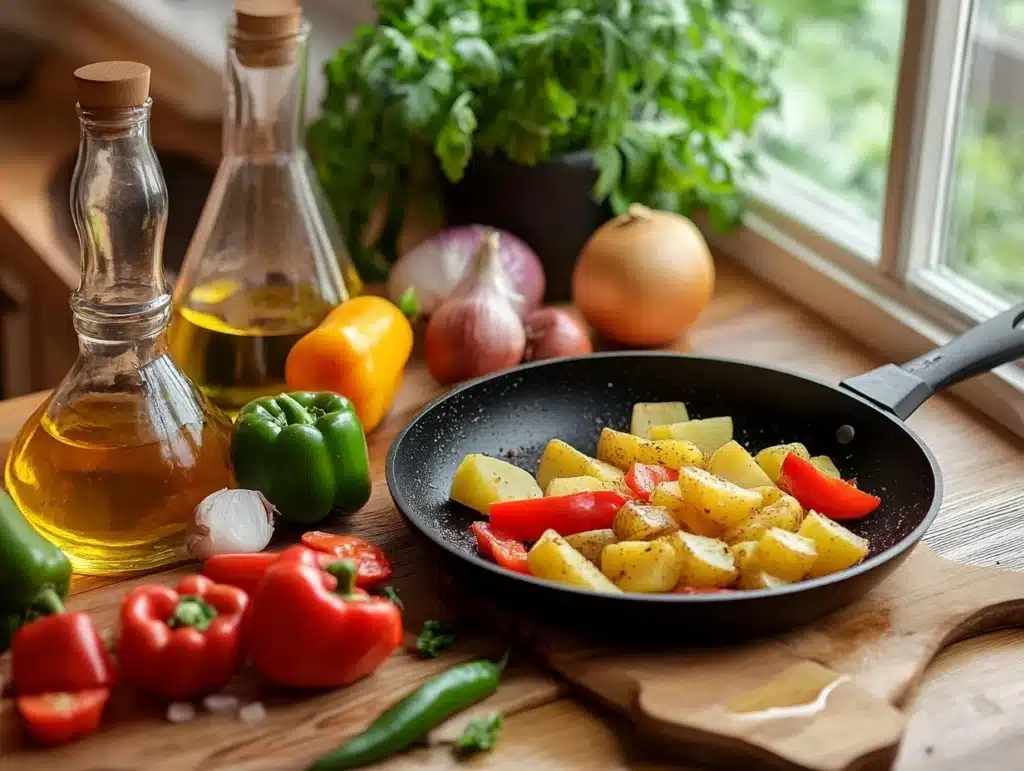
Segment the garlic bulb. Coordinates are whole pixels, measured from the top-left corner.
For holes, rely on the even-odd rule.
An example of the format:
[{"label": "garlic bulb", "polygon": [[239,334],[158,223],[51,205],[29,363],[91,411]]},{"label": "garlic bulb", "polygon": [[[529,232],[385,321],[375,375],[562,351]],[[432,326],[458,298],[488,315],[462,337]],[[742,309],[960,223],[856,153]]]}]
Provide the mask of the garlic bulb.
[{"label": "garlic bulb", "polygon": [[204,560],[217,554],[236,553],[254,553],[262,551],[270,542],[274,529],[273,516],[276,508],[259,491],[225,488],[211,494],[197,505],[186,533],[185,547],[189,556],[195,559]]}]

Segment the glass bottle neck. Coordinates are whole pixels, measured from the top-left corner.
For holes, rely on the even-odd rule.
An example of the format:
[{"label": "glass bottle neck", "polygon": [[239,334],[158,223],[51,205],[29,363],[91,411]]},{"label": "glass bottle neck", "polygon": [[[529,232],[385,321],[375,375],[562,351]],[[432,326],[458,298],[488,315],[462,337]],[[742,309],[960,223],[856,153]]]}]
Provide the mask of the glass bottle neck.
[{"label": "glass bottle neck", "polygon": [[171,301],[165,287],[162,264],[162,251],[168,211],[168,196],[163,174],[150,140],[149,123],[151,100],[144,105],[129,109],[90,111],[79,108],[81,140],[71,187],[71,213],[80,242],[82,278],[71,300],[75,329],[83,340],[114,343],[148,339],[167,328]]},{"label": "glass bottle neck", "polygon": [[253,41],[232,35],[229,47],[225,81],[226,90],[223,151],[225,156],[246,156],[259,159],[295,155],[299,150],[304,132],[307,48],[307,30],[303,29],[295,35],[262,43],[266,48],[256,47]]}]

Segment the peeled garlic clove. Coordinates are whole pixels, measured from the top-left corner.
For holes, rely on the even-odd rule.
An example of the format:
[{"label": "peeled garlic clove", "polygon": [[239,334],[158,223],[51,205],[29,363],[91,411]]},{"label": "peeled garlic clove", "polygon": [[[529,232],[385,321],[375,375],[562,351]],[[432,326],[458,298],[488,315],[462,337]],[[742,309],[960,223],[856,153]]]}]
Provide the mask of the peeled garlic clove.
[{"label": "peeled garlic clove", "polygon": [[235,553],[254,553],[262,551],[270,542],[274,529],[273,516],[276,508],[259,491],[225,488],[213,493],[205,498],[196,508],[186,533],[185,546],[188,555],[194,559],[203,560],[218,554]]}]

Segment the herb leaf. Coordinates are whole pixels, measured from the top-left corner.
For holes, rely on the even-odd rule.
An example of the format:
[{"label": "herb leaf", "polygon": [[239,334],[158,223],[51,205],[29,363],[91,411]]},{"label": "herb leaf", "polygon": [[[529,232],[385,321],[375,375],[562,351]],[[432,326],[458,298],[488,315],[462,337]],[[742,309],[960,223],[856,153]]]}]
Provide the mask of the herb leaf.
[{"label": "herb leaf", "polygon": [[416,648],[424,658],[436,658],[438,654],[454,645],[457,636],[437,620],[429,620],[424,623],[423,629],[416,641]]},{"label": "herb leaf", "polygon": [[490,750],[496,743],[503,726],[502,713],[494,711],[482,718],[478,718],[469,722],[455,743],[455,750],[460,755],[468,755],[478,752]]},{"label": "herb leaf", "polygon": [[397,591],[394,587],[388,585],[381,588],[381,594],[387,599],[397,606],[400,611],[404,612],[405,607]]}]

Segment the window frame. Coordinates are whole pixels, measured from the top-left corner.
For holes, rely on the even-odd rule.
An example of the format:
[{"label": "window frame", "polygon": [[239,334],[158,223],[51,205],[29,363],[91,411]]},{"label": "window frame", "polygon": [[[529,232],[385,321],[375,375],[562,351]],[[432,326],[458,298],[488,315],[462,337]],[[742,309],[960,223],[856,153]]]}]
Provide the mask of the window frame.
[{"label": "window frame", "polygon": [[[769,284],[843,328],[861,342],[894,361],[906,361],[945,343],[977,322],[1008,306],[1003,300],[940,265],[941,245],[948,236],[948,211],[960,113],[974,30],[975,0],[906,0],[903,47],[897,76],[891,147],[881,227],[871,222],[871,240],[840,198],[770,161],[762,162],[763,177],[750,185],[751,203],[740,227],[725,235],[700,222],[711,243]],[[953,387],[953,392],[1024,438],[1024,365],[1009,364]]]}]

